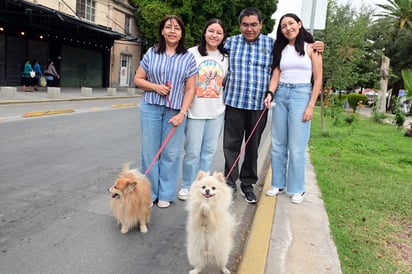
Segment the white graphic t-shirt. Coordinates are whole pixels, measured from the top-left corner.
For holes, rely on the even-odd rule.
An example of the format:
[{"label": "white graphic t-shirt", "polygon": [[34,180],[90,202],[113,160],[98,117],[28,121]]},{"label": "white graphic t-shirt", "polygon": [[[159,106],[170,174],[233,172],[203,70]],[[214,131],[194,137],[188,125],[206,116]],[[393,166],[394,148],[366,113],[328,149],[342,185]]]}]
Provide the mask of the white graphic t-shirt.
[{"label": "white graphic t-shirt", "polygon": [[195,97],[188,111],[188,117],[194,119],[214,119],[225,111],[225,105],[223,101],[224,80],[227,74],[228,64],[228,56],[224,56],[218,51],[210,51],[207,56],[201,56],[196,46],[188,50],[194,54],[198,68],[198,72],[197,79]]}]

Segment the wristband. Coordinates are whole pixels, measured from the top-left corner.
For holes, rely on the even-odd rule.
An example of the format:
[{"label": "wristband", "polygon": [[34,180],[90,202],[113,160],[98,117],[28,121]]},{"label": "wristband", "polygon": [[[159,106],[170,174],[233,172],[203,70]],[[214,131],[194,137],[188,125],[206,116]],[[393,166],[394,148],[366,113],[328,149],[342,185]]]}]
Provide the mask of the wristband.
[{"label": "wristband", "polygon": [[180,113],[184,114],[185,118],[187,116],[187,112],[180,111]]},{"label": "wristband", "polygon": [[271,103],[274,99],[274,92],[273,92],[269,90],[268,89],[265,95],[266,98],[269,93],[271,96]]}]

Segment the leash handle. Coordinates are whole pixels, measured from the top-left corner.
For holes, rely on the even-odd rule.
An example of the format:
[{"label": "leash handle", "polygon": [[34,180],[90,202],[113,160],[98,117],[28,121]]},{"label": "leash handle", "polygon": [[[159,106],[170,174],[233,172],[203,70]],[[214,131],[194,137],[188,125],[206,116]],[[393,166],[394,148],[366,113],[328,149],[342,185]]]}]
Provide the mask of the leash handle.
[{"label": "leash handle", "polygon": [[243,145],[241,149],[237,158],[226,176],[226,180],[228,179],[234,168],[237,164],[241,156],[241,155],[244,151],[246,147],[246,146],[250,140],[256,129],[262,118],[264,114],[267,110],[268,109],[265,105],[265,107],[257,121],[249,136]]}]

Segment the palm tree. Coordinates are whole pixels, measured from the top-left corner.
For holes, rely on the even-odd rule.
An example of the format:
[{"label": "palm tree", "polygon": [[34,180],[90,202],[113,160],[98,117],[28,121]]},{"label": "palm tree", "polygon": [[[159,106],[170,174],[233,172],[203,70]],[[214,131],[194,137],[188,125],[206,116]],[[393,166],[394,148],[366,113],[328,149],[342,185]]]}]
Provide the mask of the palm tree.
[{"label": "palm tree", "polygon": [[378,14],[378,16],[391,18],[398,22],[401,29],[404,27],[409,28],[407,29],[412,29],[412,0],[388,0],[389,4],[378,4],[376,5],[385,10],[382,13]]}]

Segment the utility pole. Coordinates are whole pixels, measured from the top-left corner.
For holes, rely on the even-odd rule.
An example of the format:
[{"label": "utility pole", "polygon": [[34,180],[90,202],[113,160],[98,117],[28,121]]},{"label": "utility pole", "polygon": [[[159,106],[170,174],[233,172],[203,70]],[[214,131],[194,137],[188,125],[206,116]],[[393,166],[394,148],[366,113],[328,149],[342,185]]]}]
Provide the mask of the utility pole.
[{"label": "utility pole", "polygon": [[317,0],[312,0],[311,14],[310,19],[310,33],[313,35],[314,34],[315,22],[316,9],[317,5]]},{"label": "utility pole", "polygon": [[387,56],[382,56],[382,58],[380,70],[380,88],[378,96],[378,106],[379,112],[381,112],[385,113],[386,111],[386,95],[388,83],[389,69],[390,60]]}]

